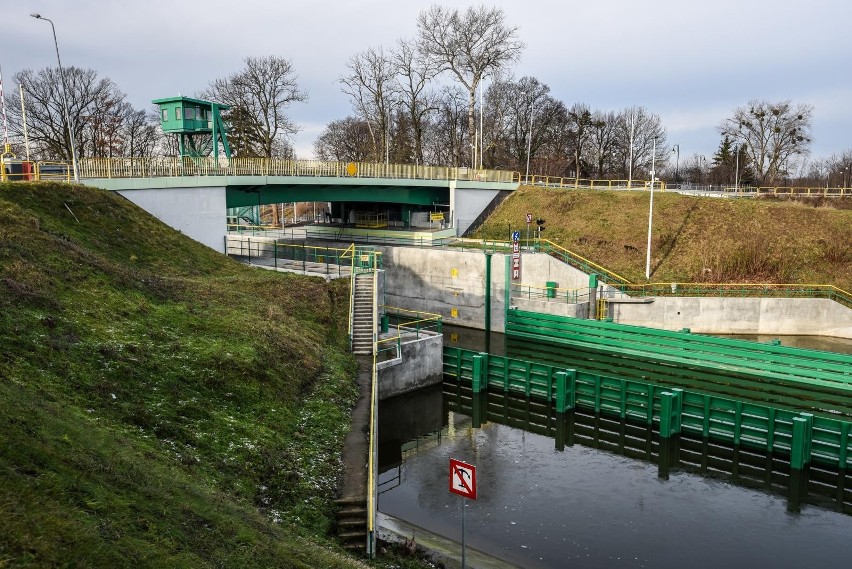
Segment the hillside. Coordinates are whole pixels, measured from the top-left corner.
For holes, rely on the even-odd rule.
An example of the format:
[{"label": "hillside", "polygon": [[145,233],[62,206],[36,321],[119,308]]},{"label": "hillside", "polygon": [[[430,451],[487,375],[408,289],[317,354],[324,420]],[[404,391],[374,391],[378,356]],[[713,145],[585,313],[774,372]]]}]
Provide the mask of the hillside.
[{"label": "hillside", "polygon": [[[852,200],[789,201],[760,199],[728,199],[686,196],[670,192],[656,192],[654,202],[651,273],[651,282],[768,283],[830,284],[852,292]],[[618,192],[531,188],[527,187],[515,192],[489,218],[475,236],[506,240],[508,226],[525,231],[526,212],[545,219],[545,231],[542,236],[636,282],[644,282],[649,202],[649,192]]]},{"label": "hillside", "polygon": [[0,184],[0,532],[0,567],[355,567],[363,564],[342,554],[327,536],[333,523],[333,500],[340,470],[340,452],[355,395],[353,360],[346,351],[345,332],[348,288],[345,283],[249,269],[186,238],[113,193],[58,184]]}]

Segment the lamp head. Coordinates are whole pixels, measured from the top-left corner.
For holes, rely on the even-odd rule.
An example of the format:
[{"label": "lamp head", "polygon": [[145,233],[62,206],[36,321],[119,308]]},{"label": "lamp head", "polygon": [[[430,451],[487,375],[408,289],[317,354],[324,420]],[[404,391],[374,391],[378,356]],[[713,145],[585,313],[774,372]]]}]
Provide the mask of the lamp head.
[{"label": "lamp head", "polygon": [[42,17],[40,14],[36,13],[31,13],[30,16],[37,19],[42,19]]}]

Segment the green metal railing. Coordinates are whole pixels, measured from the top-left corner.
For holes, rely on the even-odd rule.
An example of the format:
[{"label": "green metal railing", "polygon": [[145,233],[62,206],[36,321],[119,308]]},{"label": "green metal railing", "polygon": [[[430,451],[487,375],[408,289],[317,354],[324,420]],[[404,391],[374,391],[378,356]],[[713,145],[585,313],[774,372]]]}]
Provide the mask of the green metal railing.
[{"label": "green metal railing", "polygon": [[374,250],[370,247],[351,247],[347,249],[296,244],[271,238],[247,236],[228,236],[226,240],[226,255],[243,257],[251,262],[275,268],[287,268],[307,272],[341,276],[353,274],[352,270],[382,268],[382,253]]},{"label": "green metal railing", "polygon": [[575,304],[589,301],[589,291],[588,287],[579,289],[567,289],[556,287],[532,285],[522,283],[511,283],[511,298],[542,299],[551,300],[568,304]]},{"label": "green metal railing", "polygon": [[[376,345],[377,353],[394,352],[401,355],[401,349],[404,338],[409,336],[416,340],[421,338],[421,333],[428,331],[439,335],[442,331],[442,316],[437,314],[394,307],[385,306],[385,315],[388,319],[386,323],[388,327],[387,336],[377,340]],[[390,328],[396,329],[391,332]]]},{"label": "green metal railing", "polygon": [[656,425],[664,436],[685,432],[706,438],[778,453],[790,457],[792,468],[800,468],[811,461],[843,469],[849,466],[850,443],[849,439],[850,423],[849,419],[817,416],[811,413],[761,404],[690,390],[676,388],[643,381],[556,367],[531,361],[487,354],[446,346],[444,350],[444,375],[459,381],[470,382],[476,393],[478,384],[485,389],[516,393],[554,403],[558,412],[569,411],[577,407]]}]

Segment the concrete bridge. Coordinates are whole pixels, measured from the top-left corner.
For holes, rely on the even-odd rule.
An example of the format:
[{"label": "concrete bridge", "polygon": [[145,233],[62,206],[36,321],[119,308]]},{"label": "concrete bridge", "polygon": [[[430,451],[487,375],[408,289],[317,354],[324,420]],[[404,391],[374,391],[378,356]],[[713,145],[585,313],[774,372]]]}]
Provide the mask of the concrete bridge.
[{"label": "concrete bridge", "polygon": [[171,157],[146,159],[136,158],[90,159],[80,161],[81,182],[87,185],[117,192],[174,228],[222,253],[229,209],[289,202],[331,202],[333,217],[344,223],[352,222],[356,213],[383,215],[385,220],[396,220],[402,225],[408,223],[414,213],[443,214],[443,225],[454,229],[457,236],[502,192],[516,190],[519,184],[519,175],[513,172],[452,167],[236,158],[229,159]]}]

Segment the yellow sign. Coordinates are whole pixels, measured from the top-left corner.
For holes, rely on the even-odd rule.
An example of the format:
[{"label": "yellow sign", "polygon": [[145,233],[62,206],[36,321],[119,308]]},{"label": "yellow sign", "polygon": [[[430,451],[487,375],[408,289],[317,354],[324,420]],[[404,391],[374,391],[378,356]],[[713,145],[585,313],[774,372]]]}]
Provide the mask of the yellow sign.
[{"label": "yellow sign", "polygon": [[451,342],[456,343],[458,340],[458,334],[456,333],[452,333],[451,332],[450,337]]},{"label": "yellow sign", "polygon": [[451,277],[453,278],[457,278],[458,276],[458,269],[456,268],[451,268]]},{"label": "yellow sign", "polygon": [[451,310],[451,317],[456,318],[458,317],[458,309],[455,307],[454,306]]},{"label": "yellow sign", "polygon": [[347,164],[346,168],[346,172],[351,176],[355,176],[358,172],[356,164],[353,162],[351,162]]},{"label": "yellow sign", "polygon": [[444,213],[442,212],[431,212],[430,215],[430,221],[443,221],[444,219]]}]

